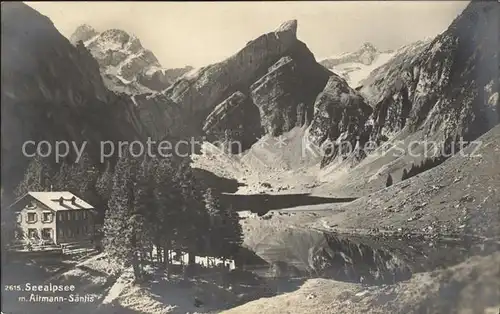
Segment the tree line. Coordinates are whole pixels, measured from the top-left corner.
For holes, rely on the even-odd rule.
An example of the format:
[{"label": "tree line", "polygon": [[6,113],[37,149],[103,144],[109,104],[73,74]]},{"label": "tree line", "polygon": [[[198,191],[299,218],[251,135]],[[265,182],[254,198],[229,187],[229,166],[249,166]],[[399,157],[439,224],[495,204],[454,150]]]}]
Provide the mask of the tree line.
[{"label": "tree line", "polygon": [[[464,148],[462,139],[459,135],[455,135],[457,136],[447,138],[442,148],[437,155],[423,159],[419,164],[412,163],[409,169],[404,168],[402,174],[401,181],[403,181],[435,167],[441,164],[449,158]],[[389,173],[386,182],[386,187],[393,185],[393,177]]]},{"label": "tree line", "polygon": [[431,169],[443,163],[449,157],[443,156],[437,156],[439,157],[428,158],[424,160],[422,160],[420,164],[412,164],[409,170],[403,169],[402,177],[401,179],[402,181],[417,175],[421,173]]},{"label": "tree line", "polygon": [[141,160],[125,155],[116,165],[111,192],[103,228],[104,236],[103,243],[105,251],[111,256],[116,258],[128,265],[132,265],[137,279],[141,277],[143,267],[148,261],[148,256],[152,256],[152,251],[156,250],[156,261],[169,270],[171,263],[170,252],[189,252],[189,264],[194,264],[194,256],[208,256],[222,258],[234,258],[242,242],[242,232],[237,212],[220,204],[218,194],[214,189],[206,187],[196,178],[190,165],[190,159],[173,157],[167,159],[145,158]]}]

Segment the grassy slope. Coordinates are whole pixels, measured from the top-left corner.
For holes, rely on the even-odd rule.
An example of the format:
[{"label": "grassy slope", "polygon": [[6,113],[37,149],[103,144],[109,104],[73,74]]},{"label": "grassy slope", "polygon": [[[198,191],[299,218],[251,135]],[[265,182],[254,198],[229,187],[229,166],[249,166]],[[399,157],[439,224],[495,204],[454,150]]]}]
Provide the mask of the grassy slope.
[{"label": "grassy slope", "polygon": [[[469,234],[489,236],[500,236],[500,136],[500,127],[499,125],[478,139],[482,143],[480,147],[474,154],[480,157],[463,156],[459,154],[454,156],[439,166],[414,177],[357,200],[342,207],[343,211],[322,219],[314,224],[317,228],[335,224],[345,229],[364,229],[374,227],[385,229],[407,228],[415,231],[449,233],[453,231],[463,231]],[[472,146],[463,151],[468,155],[472,155],[473,150]]]}]

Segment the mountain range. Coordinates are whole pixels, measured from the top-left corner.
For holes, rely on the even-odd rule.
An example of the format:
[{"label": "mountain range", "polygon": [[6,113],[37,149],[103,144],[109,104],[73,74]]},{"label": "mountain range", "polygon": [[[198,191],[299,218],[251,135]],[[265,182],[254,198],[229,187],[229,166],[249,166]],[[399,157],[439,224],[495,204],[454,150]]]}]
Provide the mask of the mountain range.
[{"label": "mountain range", "polygon": [[[217,161],[228,160],[241,163],[240,157],[259,151],[263,139],[294,136],[318,146],[332,144],[333,153],[309,162],[300,162],[300,169],[282,159],[284,166],[276,173],[277,177],[282,170],[297,172],[306,165],[321,167],[318,177],[321,185],[341,169],[354,172],[368,162],[364,151],[358,150],[346,156],[340,153],[339,143],[350,143],[354,146],[370,141],[391,146],[399,139],[434,139],[446,142],[461,136],[469,140],[477,138],[499,122],[498,83],[498,32],[494,22],[499,7],[486,3],[473,3],[441,34],[432,40],[415,43],[392,52],[381,52],[367,42],[358,51],[317,62],[312,52],[297,37],[298,21],[286,21],[275,29],[252,40],[226,60],[197,69],[164,69],[152,52],[144,48],[139,39],[122,30],[114,29],[98,32],[88,25],[79,26],[69,40],[58,33],[51,21],[24,4],[2,4],[3,41],[10,43],[2,49],[2,113],[10,118],[2,126],[2,152],[6,157],[1,161],[14,164],[12,172],[22,173],[24,164],[18,153],[22,141],[33,137],[54,140],[61,138],[91,139],[91,143],[106,138],[154,138],[204,136],[210,141],[227,139],[228,134],[243,144],[244,151]],[[398,172],[414,160],[406,155],[404,161],[398,159],[399,166],[384,168],[385,173]],[[30,16],[31,23],[22,24],[13,16]],[[396,163],[395,158],[378,159],[381,166]],[[288,153],[278,153],[283,158],[298,151],[285,147]],[[203,162],[207,169],[222,166]],[[374,167],[367,173],[374,176],[379,167]],[[50,126],[40,131],[40,125]]]}]

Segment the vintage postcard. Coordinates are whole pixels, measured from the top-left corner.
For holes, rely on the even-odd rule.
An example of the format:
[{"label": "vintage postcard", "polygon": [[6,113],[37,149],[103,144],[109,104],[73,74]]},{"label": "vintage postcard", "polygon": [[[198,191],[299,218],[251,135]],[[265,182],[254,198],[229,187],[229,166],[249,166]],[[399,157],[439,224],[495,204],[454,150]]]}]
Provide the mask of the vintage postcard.
[{"label": "vintage postcard", "polygon": [[500,5],[498,1],[309,1],[159,2],[135,1],[95,2],[7,2],[1,2],[1,228],[2,314],[188,314],[201,313],[254,314],[457,313],[498,314],[500,310]]}]

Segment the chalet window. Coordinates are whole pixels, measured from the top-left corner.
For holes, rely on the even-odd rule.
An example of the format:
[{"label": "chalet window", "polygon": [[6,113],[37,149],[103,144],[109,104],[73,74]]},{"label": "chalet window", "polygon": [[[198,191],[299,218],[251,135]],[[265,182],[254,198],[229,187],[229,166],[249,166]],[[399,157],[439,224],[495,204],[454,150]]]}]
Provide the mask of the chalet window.
[{"label": "chalet window", "polygon": [[36,207],[37,207],[35,202],[33,201],[32,201],[25,207],[28,209],[36,209]]},{"label": "chalet window", "polygon": [[47,240],[51,239],[52,237],[52,229],[50,228],[46,228],[42,229],[42,239]]},{"label": "chalet window", "polygon": [[59,228],[58,231],[58,235],[59,237],[63,237],[64,235],[63,229],[61,228]]},{"label": "chalet window", "polygon": [[34,238],[38,238],[38,230],[34,228],[29,228],[28,231],[28,238],[32,239]]},{"label": "chalet window", "polygon": [[21,223],[22,221],[22,217],[21,213],[16,213],[16,218],[18,223]]},{"label": "chalet window", "polygon": [[51,223],[53,218],[53,214],[49,212],[44,212],[43,215],[43,222],[46,223]]},{"label": "chalet window", "polygon": [[36,213],[28,213],[27,216],[27,222],[30,223],[34,223],[38,220],[37,219]]},{"label": "chalet window", "polygon": [[59,222],[60,221],[64,220],[63,219],[63,217],[62,213],[58,213],[60,214],[57,214]]}]

